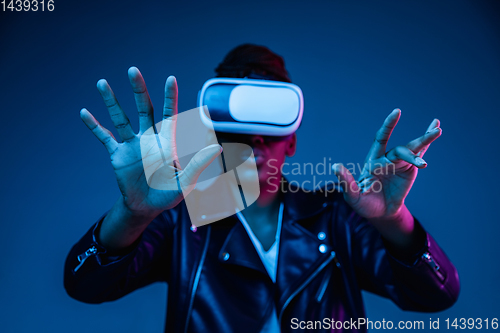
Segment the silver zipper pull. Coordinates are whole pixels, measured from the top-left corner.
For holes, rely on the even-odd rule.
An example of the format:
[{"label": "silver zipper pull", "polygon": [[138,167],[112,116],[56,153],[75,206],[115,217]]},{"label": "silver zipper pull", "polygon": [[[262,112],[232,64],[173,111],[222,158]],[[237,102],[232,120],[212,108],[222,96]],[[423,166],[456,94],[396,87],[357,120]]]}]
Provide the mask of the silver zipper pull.
[{"label": "silver zipper pull", "polygon": [[333,250],[332,253],[333,258],[334,256],[333,261],[334,261],[336,266],[339,268],[341,268],[341,265],[335,252]]},{"label": "silver zipper pull", "polygon": [[422,257],[425,261],[433,270],[436,274],[442,280],[444,280],[444,277],[440,270],[440,266],[436,263],[432,257],[429,252],[424,252],[426,253],[423,253]]},{"label": "silver zipper pull", "polygon": [[83,253],[77,256],[78,262],[79,260],[79,264],[74,270],[74,272],[78,272],[77,271],[83,264],[86,260],[88,258],[92,256],[97,254],[97,247],[94,245],[87,250]]}]

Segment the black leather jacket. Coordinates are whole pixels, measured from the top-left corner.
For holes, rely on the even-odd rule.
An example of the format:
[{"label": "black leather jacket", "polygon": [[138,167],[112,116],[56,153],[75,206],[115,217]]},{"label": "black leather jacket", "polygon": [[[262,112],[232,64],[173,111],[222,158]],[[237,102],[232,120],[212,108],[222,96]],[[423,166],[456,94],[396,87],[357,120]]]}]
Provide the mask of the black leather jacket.
[{"label": "black leather jacket", "polygon": [[[365,317],[361,289],[392,299],[403,310],[432,312],[446,309],[456,302],[459,292],[459,281],[456,269],[430,235],[422,230],[422,249],[417,253],[403,257],[386,246],[378,231],[351,209],[344,200],[342,193],[309,192],[297,189],[297,194],[290,191],[284,195],[284,209],[276,283],[271,281],[245,229],[235,216],[195,229],[191,225],[184,201],[173,209],[165,211],[152,222],[137,241],[126,252],[114,257],[95,241],[94,233],[99,222],[87,232],[71,250],[66,260],[64,282],[68,294],[81,302],[98,303],[115,300],[136,289],[156,281],[165,281],[169,284],[167,314],[165,332],[243,332],[258,333],[272,311],[275,303],[282,332],[293,332],[292,319],[300,321],[332,319],[343,321]],[[349,326],[343,331],[366,332],[366,326]],[[325,326],[316,332],[336,331]]]}]

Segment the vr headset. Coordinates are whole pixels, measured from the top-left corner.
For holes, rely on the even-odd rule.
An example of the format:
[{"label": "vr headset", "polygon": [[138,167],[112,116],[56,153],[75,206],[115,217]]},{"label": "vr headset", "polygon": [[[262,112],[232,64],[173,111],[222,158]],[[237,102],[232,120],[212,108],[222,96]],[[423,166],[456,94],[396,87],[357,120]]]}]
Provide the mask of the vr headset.
[{"label": "vr headset", "polygon": [[215,131],[228,133],[271,136],[289,136],[297,130],[302,120],[304,102],[301,89],[297,85],[290,83],[262,79],[242,78],[212,78],[205,82],[198,96],[198,105],[202,122],[209,128],[213,126]]}]

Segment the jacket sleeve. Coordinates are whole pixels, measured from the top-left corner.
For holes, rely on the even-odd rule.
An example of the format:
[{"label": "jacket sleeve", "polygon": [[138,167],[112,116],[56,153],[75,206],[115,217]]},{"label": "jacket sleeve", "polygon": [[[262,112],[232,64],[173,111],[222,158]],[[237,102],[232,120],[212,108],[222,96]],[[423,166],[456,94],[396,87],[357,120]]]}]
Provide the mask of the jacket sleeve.
[{"label": "jacket sleeve", "polygon": [[353,225],[352,253],[358,282],[361,288],[366,290],[391,299],[403,310],[427,312],[441,311],[453,305],[458,298],[460,286],[457,270],[429,233],[424,230],[419,221],[415,219],[416,232],[418,232],[421,245],[420,249],[410,255],[404,255],[391,248],[376,229],[365,219],[358,217]]},{"label": "jacket sleeve", "polygon": [[138,239],[132,245],[118,253],[111,253],[96,241],[95,235],[103,220],[104,216],[96,223],[88,231],[71,249],[66,259],[64,270],[64,286],[68,294],[73,298],[86,303],[100,303],[115,300],[137,289],[157,281],[167,281],[169,267],[170,267],[173,226],[172,219],[167,210],[153,220]]}]

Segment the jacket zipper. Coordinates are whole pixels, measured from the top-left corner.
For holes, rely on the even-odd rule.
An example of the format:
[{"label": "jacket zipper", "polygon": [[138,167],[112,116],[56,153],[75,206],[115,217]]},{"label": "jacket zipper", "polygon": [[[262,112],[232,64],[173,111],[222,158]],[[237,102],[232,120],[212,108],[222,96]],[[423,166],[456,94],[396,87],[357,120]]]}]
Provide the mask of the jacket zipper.
[{"label": "jacket zipper", "polygon": [[[333,271],[334,267],[333,266],[328,269],[328,270],[323,278],[316,297],[317,302],[320,303],[322,299],[329,284]],[[336,266],[340,268],[341,266],[337,256],[335,254],[333,260]]]},{"label": "jacket zipper", "polygon": [[322,299],[329,284],[330,279],[333,271],[333,266],[329,268],[325,274],[322,281],[317,293],[316,300],[319,304],[320,303]]},{"label": "jacket zipper", "polygon": [[442,282],[444,279],[444,277],[440,270],[440,266],[436,263],[432,257],[429,252],[425,252],[424,254],[423,252],[422,258],[432,269],[435,273],[440,279]]},{"label": "jacket zipper", "polygon": [[211,229],[209,225],[207,228],[207,232],[206,239],[204,246],[199,263],[197,269],[190,296],[188,308],[185,324],[184,332],[187,332],[191,313],[192,311],[193,303],[197,287],[198,287],[200,277],[203,265],[206,255],[210,239],[210,233]]},{"label": "jacket zipper", "polygon": [[89,257],[96,255],[98,251],[96,246],[94,245],[93,245],[83,253],[77,256],[79,263],[78,265],[73,271],[75,274],[78,270],[84,263]]},{"label": "jacket zipper", "polygon": [[310,283],[323,268],[327,266],[332,260],[336,259],[336,255],[334,251],[332,251],[329,258],[322,264],[303,282],[288,298],[285,302],[280,312],[278,321],[280,326],[283,314],[286,308],[295,296],[304,289],[306,285]]}]

